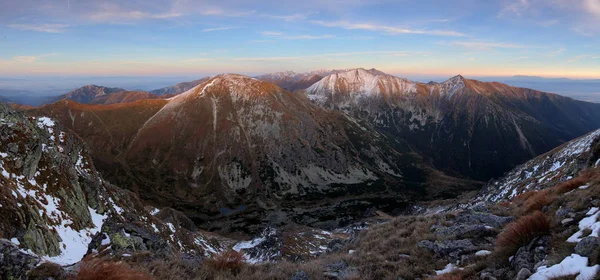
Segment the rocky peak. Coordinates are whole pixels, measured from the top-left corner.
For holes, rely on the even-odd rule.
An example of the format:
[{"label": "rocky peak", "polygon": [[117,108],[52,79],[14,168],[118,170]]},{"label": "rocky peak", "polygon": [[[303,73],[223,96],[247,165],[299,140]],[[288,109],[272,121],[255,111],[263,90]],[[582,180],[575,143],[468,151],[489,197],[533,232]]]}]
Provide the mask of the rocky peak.
[{"label": "rocky peak", "polygon": [[453,97],[455,94],[461,92],[464,88],[468,87],[466,85],[466,79],[461,75],[457,75],[453,77],[442,83],[433,85],[439,89],[439,94],[449,98]]}]

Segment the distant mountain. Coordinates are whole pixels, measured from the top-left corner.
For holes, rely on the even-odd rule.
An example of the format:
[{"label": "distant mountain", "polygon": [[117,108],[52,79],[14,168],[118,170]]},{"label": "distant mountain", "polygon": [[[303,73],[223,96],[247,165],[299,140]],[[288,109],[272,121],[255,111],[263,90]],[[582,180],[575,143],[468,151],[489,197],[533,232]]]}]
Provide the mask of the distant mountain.
[{"label": "distant mountain", "polygon": [[74,90],[63,95],[56,97],[56,100],[67,99],[72,100],[79,103],[91,103],[94,99],[114,93],[119,92],[125,91],[124,89],[118,88],[111,88],[102,86],[92,85],[87,85],[80,88]]},{"label": "distant mountain", "polygon": [[288,91],[293,92],[297,90],[302,90],[307,88],[321,79],[325,76],[335,73],[347,71],[348,70],[319,70],[303,73],[297,73],[292,71],[288,71],[272,73],[262,75],[254,77],[260,80],[272,83],[277,85]]},{"label": "distant mountain", "polygon": [[204,78],[188,82],[184,82],[176,84],[176,85],[150,91],[150,93],[157,95],[172,95],[172,96],[183,93],[200,84],[208,80],[211,77],[206,77]]},{"label": "distant mountain", "polygon": [[403,139],[431,159],[435,166],[452,174],[483,180],[499,176],[516,165],[563,143],[600,127],[600,104],[583,102],[556,95],[523,88],[518,88],[495,82],[487,83],[456,76],[442,83],[421,84],[372,70],[355,69],[345,72],[331,74],[305,90],[307,96],[317,104],[325,108],[342,111],[354,119],[366,121],[390,139]]},{"label": "distant mountain", "polygon": [[103,104],[105,105],[121,103],[128,103],[133,102],[144,99],[154,99],[159,98],[159,96],[151,93],[146,92],[134,91],[120,91],[122,92],[117,92],[105,95],[99,96],[95,98],[88,103],[93,104]]},{"label": "distant mountain", "polygon": [[[98,167],[111,181],[127,186],[155,205],[167,205],[182,210],[197,223],[209,228],[229,230],[240,227],[247,231],[259,231],[278,210],[286,214],[280,218],[307,225],[336,226],[360,216],[370,207],[377,206],[390,211],[407,204],[410,200],[475,188],[480,183],[449,177],[434,169],[402,141],[392,143],[382,134],[365,126],[341,113],[327,110],[315,105],[303,95],[293,94],[273,84],[240,75],[219,75],[192,89],[169,100],[142,100],[132,103],[103,106],[78,104],[70,101],[64,101],[28,111],[34,115],[50,115],[60,120],[87,140]],[[331,215],[343,217],[330,220]]]}]

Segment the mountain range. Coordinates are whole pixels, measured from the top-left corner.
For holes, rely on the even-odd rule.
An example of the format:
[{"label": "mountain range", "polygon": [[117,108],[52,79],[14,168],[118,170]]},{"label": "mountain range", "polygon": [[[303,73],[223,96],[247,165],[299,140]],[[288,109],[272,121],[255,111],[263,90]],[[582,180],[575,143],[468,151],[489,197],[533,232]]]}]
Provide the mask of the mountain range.
[{"label": "mountain range", "polygon": [[[461,192],[475,189],[491,178],[498,177],[520,163],[600,126],[600,105],[578,101],[556,95],[494,83],[485,83],[457,76],[445,82],[424,84],[392,76],[373,69],[353,69],[344,71],[333,71],[307,88],[292,93],[272,83],[240,75],[229,74],[212,77],[186,92],[169,99],[146,99],[105,106],[64,101],[28,110],[29,115],[54,117],[87,141],[97,166],[110,181],[125,186],[153,204],[176,208],[207,228],[228,231],[242,229],[254,232],[267,224],[292,220],[302,224],[334,227],[343,225],[374,205],[391,212],[400,210],[412,200],[452,197]],[[275,75],[285,81],[294,73]]]},{"label": "mountain range", "polygon": [[[39,107],[13,106],[23,113],[0,103],[0,215],[10,218],[0,221],[0,276],[23,279],[44,269],[56,280],[84,271],[90,260],[127,263],[161,278],[232,277],[258,279],[263,268],[284,278],[311,275],[311,279],[378,278],[425,278],[438,274],[509,279],[543,275],[565,276],[562,262],[587,258],[571,268],[579,274],[598,269],[594,255],[599,246],[596,220],[600,182],[600,105],[494,82],[482,82],[457,76],[441,83],[420,83],[362,68],[328,72],[309,86],[304,85],[291,92],[273,83],[241,75],[223,74],[208,78],[182,93],[156,94],[90,85],[64,95],[59,101]],[[283,73],[264,78],[288,83],[295,73]],[[250,268],[238,263],[275,263]],[[52,270],[46,269],[45,260],[60,264]],[[229,269],[232,259],[238,260],[235,269]],[[291,262],[278,266],[283,259]]]}]

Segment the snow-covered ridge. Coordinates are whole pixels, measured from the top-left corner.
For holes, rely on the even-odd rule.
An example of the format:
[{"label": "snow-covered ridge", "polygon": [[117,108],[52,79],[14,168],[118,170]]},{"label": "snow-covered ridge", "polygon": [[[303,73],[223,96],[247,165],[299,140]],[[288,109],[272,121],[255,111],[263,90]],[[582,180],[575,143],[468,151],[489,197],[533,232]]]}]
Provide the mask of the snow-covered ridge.
[{"label": "snow-covered ridge", "polygon": [[362,101],[369,98],[382,96],[382,94],[402,94],[416,91],[416,83],[412,82],[408,80],[385,74],[373,69],[369,70],[360,68],[343,72],[331,74],[309,87],[306,91],[310,99],[322,105],[325,103],[335,102],[338,107],[344,107],[356,105]]},{"label": "snow-covered ridge", "polygon": [[538,189],[543,188],[546,184],[556,180],[566,180],[571,178],[570,175],[581,169],[580,162],[580,158],[590,152],[593,141],[600,136],[600,129],[567,143],[556,149],[519,166],[502,178],[490,183],[482,192],[478,198],[478,201],[482,201],[495,202],[506,199],[510,199],[529,190]]}]

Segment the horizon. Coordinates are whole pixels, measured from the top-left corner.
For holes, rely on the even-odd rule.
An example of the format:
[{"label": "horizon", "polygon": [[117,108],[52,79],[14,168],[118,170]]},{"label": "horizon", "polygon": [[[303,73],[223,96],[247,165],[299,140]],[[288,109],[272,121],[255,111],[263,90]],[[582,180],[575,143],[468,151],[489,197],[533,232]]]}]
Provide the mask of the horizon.
[{"label": "horizon", "polygon": [[548,78],[600,79],[600,1],[588,0],[566,1],[519,0],[477,1],[473,0],[443,1],[340,0],[278,1],[264,0],[251,2],[206,0],[200,3],[186,0],[116,1],[8,0],[0,13],[1,39],[4,46],[0,56],[0,77],[32,76],[37,77],[184,77],[213,75],[217,73],[237,73],[252,76],[292,69],[296,72],[307,72],[313,69],[375,68],[400,77],[428,76],[433,77],[450,77],[460,74],[466,77],[489,77],[536,76]]}]

